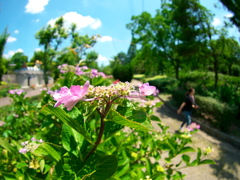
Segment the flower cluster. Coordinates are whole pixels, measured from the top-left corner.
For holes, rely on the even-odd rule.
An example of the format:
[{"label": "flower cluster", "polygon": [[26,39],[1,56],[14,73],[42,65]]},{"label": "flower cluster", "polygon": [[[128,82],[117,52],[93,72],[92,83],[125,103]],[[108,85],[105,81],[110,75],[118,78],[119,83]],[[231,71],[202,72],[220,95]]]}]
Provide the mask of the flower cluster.
[{"label": "flower cluster", "polygon": [[22,89],[13,89],[15,90],[10,90],[8,91],[10,95],[11,94],[15,94],[19,95],[23,93],[25,91]]},{"label": "flower cluster", "polygon": [[204,155],[207,155],[213,152],[215,150],[210,146],[206,147],[208,148],[204,148]]},{"label": "flower cluster", "polygon": [[0,126],[4,126],[4,124],[6,124],[4,121],[0,121]]},{"label": "flower cluster", "polygon": [[192,123],[187,127],[189,131],[193,131],[195,129],[200,129],[200,125],[199,125],[195,123]]},{"label": "flower cluster", "polygon": [[24,154],[30,151],[33,151],[38,148],[39,145],[44,142],[42,139],[38,140],[34,137],[32,139],[31,137],[31,142],[27,141],[25,141],[22,143],[20,144],[24,147],[20,149],[19,152],[20,153]]},{"label": "flower cluster", "polygon": [[134,85],[128,82],[122,83],[124,82],[119,82],[115,84],[111,84],[110,86],[97,86],[95,87],[90,85],[88,80],[83,86],[75,85],[71,86],[70,89],[67,87],[61,87],[60,91],[55,92],[52,94],[53,98],[57,101],[54,107],[58,107],[61,103],[62,104],[70,111],[79,101],[87,101],[98,100],[99,107],[107,102],[111,102],[111,103],[118,98],[126,98],[130,99],[135,98],[142,98],[146,96],[148,96],[154,93],[157,87],[151,86],[147,83],[139,85],[137,90],[136,90]]},{"label": "flower cluster", "polygon": [[60,71],[60,73],[64,74],[70,72],[72,72],[76,74],[77,75],[85,75],[91,78],[97,77],[99,76],[103,76],[101,77],[106,78],[106,75],[102,72],[98,72],[98,70],[97,69],[93,69],[89,70],[90,69],[86,66],[76,66],[65,64],[61,64],[63,65],[59,65],[58,68]]}]

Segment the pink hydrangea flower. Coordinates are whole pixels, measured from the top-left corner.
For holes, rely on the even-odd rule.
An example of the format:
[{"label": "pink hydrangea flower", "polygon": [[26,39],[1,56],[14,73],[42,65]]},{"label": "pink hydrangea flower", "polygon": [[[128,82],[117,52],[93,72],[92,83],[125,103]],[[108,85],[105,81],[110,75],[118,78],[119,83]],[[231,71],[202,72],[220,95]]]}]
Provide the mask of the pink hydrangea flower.
[{"label": "pink hydrangea flower", "polygon": [[15,91],[13,90],[9,90],[8,93],[13,94],[15,94]]},{"label": "pink hydrangea flower", "polygon": [[189,132],[190,131],[193,131],[195,129],[200,129],[200,125],[199,125],[195,123],[191,123],[188,127]]},{"label": "pink hydrangea flower", "polygon": [[107,78],[106,77],[105,73],[101,72],[99,72],[98,75],[102,76],[103,78]]},{"label": "pink hydrangea flower", "polygon": [[12,90],[7,91],[11,94],[18,94],[19,95],[23,93],[25,91],[22,89],[15,89],[13,90]]},{"label": "pink hydrangea flower", "polygon": [[87,94],[89,86],[89,81],[87,81],[84,85],[83,87],[82,87],[78,85],[71,86],[69,90],[67,87],[62,87],[59,93],[55,93],[53,96],[54,98],[57,102],[54,106],[54,107],[58,107],[60,104],[64,104],[64,108],[65,106],[69,112],[78,102],[78,101],[83,100],[84,96]]},{"label": "pink hydrangea flower", "polygon": [[7,124],[3,121],[0,121],[0,126],[4,126],[2,125]]},{"label": "pink hydrangea flower", "polygon": [[19,153],[25,154],[29,151],[25,148],[21,148],[19,151]]},{"label": "pink hydrangea flower", "polygon": [[91,74],[92,72],[92,77],[98,77],[98,70],[94,69],[92,69]]},{"label": "pink hydrangea flower", "polygon": [[139,85],[139,89],[140,95],[144,96],[148,96],[154,93],[156,89],[156,87],[154,86],[149,86],[149,83],[145,83],[141,85]]}]

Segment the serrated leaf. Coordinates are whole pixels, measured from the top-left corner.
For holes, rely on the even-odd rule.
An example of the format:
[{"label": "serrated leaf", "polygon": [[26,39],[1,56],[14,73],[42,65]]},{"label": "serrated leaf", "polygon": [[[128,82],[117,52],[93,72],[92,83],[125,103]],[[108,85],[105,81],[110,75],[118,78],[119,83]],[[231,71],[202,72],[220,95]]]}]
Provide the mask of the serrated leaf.
[{"label": "serrated leaf", "polygon": [[113,121],[124,126],[129,126],[127,127],[133,128],[137,130],[144,131],[155,131],[152,129],[150,129],[147,127],[138,122],[132,121],[121,115],[121,114],[116,111],[112,109],[111,108],[111,112],[113,116],[112,122]]},{"label": "serrated leaf", "polygon": [[55,108],[51,106],[45,106],[44,108],[43,106],[43,111],[45,111],[49,112],[53,114],[57,117],[67,125],[69,126],[85,137],[87,141],[88,140],[91,143],[93,143],[90,136],[82,125],[76,120],[71,118],[65,111],[58,107]]},{"label": "serrated leaf", "polygon": [[104,136],[105,138],[104,137],[105,140],[114,135],[115,134],[124,127],[125,126],[123,126],[120,124],[116,123],[112,121],[106,121],[105,124]]},{"label": "serrated leaf", "polygon": [[207,160],[204,160],[200,162],[199,161],[199,165],[204,164],[216,164],[216,162],[210,159],[205,159]]},{"label": "serrated leaf", "polygon": [[190,152],[195,152],[195,150],[191,147],[184,147],[181,151],[180,150],[178,154],[180,154]]},{"label": "serrated leaf", "polygon": [[65,149],[70,152],[71,152],[75,155],[77,156],[78,155],[78,151],[80,148],[84,138],[83,137],[83,136],[70,127],[65,124],[64,124],[62,128],[62,144],[64,148]]},{"label": "serrated leaf", "polygon": [[118,112],[123,116],[130,120],[142,123],[143,122],[147,120],[147,116],[145,112],[140,110],[140,111],[133,110],[130,108],[126,107],[118,106],[117,111]]},{"label": "serrated leaf", "polygon": [[113,155],[107,155],[109,156],[105,156],[99,159],[97,164],[97,168],[95,172],[86,179],[88,179],[101,180],[110,178],[116,171],[118,166],[117,158]]},{"label": "serrated leaf", "polygon": [[52,144],[47,143],[43,143],[39,145],[32,153],[37,156],[45,156],[51,158],[52,160],[59,161],[61,158],[61,151],[60,147],[57,146]]}]

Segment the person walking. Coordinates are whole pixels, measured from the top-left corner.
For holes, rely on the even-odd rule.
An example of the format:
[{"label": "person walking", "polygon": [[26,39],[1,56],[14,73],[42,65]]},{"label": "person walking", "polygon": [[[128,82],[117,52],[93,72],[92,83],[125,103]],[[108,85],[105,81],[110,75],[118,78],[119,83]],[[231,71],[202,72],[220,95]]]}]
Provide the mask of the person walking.
[{"label": "person walking", "polygon": [[182,103],[177,111],[178,115],[179,114],[183,111],[185,116],[185,118],[183,122],[180,127],[180,131],[182,129],[185,124],[186,124],[186,128],[187,127],[191,124],[191,114],[194,107],[196,109],[200,106],[196,105],[194,96],[195,92],[195,89],[193,88],[191,88],[187,91],[185,101]]}]

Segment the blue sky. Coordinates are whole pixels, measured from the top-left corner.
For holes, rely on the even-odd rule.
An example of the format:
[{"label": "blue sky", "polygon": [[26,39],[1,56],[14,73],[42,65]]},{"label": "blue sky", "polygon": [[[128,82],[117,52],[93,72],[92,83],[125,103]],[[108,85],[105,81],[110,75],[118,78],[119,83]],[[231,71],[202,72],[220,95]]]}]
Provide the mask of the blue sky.
[{"label": "blue sky", "polygon": [[[10,35],[4,52],[4,56],[9,58],[16,52],[22,52],[30,58],[32,57],[33,53],[41,48],[34,36],[42,27],[53,21],[61,16],[65,17],[66,26],[72,22],[75,22],[78,26],[78,32],[82,35],[88,34],[90,36],[98,34],[103,37],[97,41],[99,42],[91,49],[99,53],[98,61],[99,65],[107,65],[110,59],[120,51],[127,52],[131,39],[131,35],[130,31],[126,29],[126,24],[131,22],[131,15],[138,15],[143,11],[147,11],[153,14],[155,14],[156,9],[160,7],[160,0],[0,0],[0,31],[2,32],[6,26]],[[226,10],[218,0],[200,0],[201,3],[215,14],[213,24],[220,28],[223,24],[224,17],[232,15]],[[235,36],[239,40],[239,33],[236,28],[229,29],[229,34]],[[217,2],[218,8],[213,7]],[[70,44],[66,44],[67,47]]]}]

